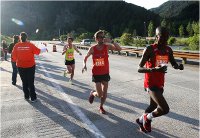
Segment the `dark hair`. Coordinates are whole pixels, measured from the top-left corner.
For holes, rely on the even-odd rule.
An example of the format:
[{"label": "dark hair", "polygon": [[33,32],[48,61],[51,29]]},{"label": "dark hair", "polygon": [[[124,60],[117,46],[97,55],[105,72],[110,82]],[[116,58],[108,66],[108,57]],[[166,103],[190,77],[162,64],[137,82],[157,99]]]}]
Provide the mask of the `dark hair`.
[{"label": "dark hair", "polygon": [[68,37],[67,39],[71,39],[73,42],[73,38],[72,37]]},{"label": "dark hair", "polygon": [[18,43],[19,39],[19,35],[14,35],[13,38],[13,40],[15,44]]},{"label": "dark hair", "polygon": [[165,34],[169,35],[169,32],[167,28],[166,27],[162,27],[160,26],[156,28],[156,37],[157,35],[161,35]]},{"label": "dark hair", "polygon": [[94,35],[95,38],[98,36],[98,34],[103,34],[104,36],[104,31],[102,30],[97,31]]},{"label": "dark hair", "polygon": [[28,37],[26,33],[25,32],[21,32],[20,34],[22,42],[26,42],[27,37]]}]

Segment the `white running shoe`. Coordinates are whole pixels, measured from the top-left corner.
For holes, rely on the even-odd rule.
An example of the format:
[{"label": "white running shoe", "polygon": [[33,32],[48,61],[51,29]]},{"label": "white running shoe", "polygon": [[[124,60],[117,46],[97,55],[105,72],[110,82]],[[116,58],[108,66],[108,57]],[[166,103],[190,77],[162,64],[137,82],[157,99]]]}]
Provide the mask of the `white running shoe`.
[{"label": "white running shoe", "polygon": [[69,79],[69,82],[72,86],[73,84],[73,80]]}]

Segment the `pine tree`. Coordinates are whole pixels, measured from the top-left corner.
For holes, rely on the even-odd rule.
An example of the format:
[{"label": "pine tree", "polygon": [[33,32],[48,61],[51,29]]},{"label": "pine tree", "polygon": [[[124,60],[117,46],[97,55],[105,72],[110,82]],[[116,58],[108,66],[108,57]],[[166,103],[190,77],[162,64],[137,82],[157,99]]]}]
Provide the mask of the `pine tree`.
[{"label": "pine tree", "polygon": [[148,27],[148,36],[151,37],[154,35],[154,29],[153,22],[151,20]]},{"label": "pine tree", "polygon": [[182,37],[184,36],[184,29],[183,25],[180,25],[179,30],[179,36]]},{"label": "pine tree", "polygon": [[192,24],[189,22],[186,28],[187,31],[189,36],[193,36],[194,30],[193,32]]}]

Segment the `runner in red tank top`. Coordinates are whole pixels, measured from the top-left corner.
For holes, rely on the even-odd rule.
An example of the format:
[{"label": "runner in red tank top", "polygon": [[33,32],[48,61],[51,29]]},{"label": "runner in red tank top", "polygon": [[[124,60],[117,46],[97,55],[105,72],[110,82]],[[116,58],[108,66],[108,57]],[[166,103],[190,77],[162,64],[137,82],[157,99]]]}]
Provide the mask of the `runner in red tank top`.
[{"label": "runner in red tank top", "polygon": [[174,58],[172,49],[168,46],[167,45],[167,41],[169,37],[169,34],[167,29],[163,27],[158,27],[156,30],[156,37],[157,43],[147,47],[144,50],[143,55],[140,61],[139,66],[138,72],[141,73],[145,73],[144,86],[145,90],[149,93],[150,97],[150,104],[145,111],[145,112],[140,118],[136,119],[136,121],[139,125],[140,126],[140,130],[146,132],[151,132],[151,122],[152,118],[161,116],[167,114],[169,111],[169,107],[164,97],[163,98],[164,84],[164,77],[167,70],[167,66],[168,62],[169,61],[174,69],[178,69],[183,70],[184,68],[182,64],[177,64]]},{"label": "runner in red tank top", "polygon": [[118,44],[114,43],[112,43],[111,39],[107,38],[104,38],[104,32],[101,30],[100,30],[96,32],[94,36],[97,43],[96,45],[90,47],[87,54],[84,59],[84,63],[82,71],[83,73],[85,69],[86,70],[87,70],[86,63],[89,56],[92,55],[93,62],[92,75],[92,81],[95,82],[95,86],[96,90],[90,92],[89,101],[92,105],[94,98],[95,97],[99,97],[101,100],[100,107],[99,109],[100,113],[104,114],[106,113],[103,107],[104,102],[105,103],[107,95],[108,83],[108,82],[110,79],[109,70],[108,51],[109,50],[116,50],[120,51],[121,49],[121,48]]}]

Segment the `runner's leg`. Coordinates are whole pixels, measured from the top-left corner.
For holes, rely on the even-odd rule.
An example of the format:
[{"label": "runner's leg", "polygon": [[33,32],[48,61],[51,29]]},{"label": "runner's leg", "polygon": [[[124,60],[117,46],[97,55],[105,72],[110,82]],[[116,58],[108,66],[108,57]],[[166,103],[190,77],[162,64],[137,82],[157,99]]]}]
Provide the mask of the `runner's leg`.
[{"label": "runner's leg", "polygon": [[105,103],[107,96],[108,82],[104,81],[102,83],[102,89],[103,89],[102,93],[101,102],[100,106],[103,106],[104,102]]},{"label": "runner's leg", "polygon": [[155,92],[151,91],[149,91],[149,93],[154,102],[159,106],[152,112],[153,117],[157,117],[167,114],[169,111],[169,107],[163,95],[162,91]]},{"label": "runner's leg", "polygon": [[93,92],[93,94],[96,98],[97,97],[101,98],[102,96],[102,92],[103,94],[102,89],[101,82],[96,82],[95,84],[96,90],[97,91]]},{"label": "runner's leg", "polygon": [[70,74],[72,73],[72,69],[71,65],[67,65],[67,73],[71,73]]},{"label": "runner's leg", "polygon": [[156,109],[157,107],[157,105],[155,101],[150,97],[150,105],[146,108],[145,113],[150,113]]},{"label": "runner's leg", "polygon": [[72,64],[71,67],[71,77],[70,75],[71,79],[72,80],[74,76],[75,64]]}]

